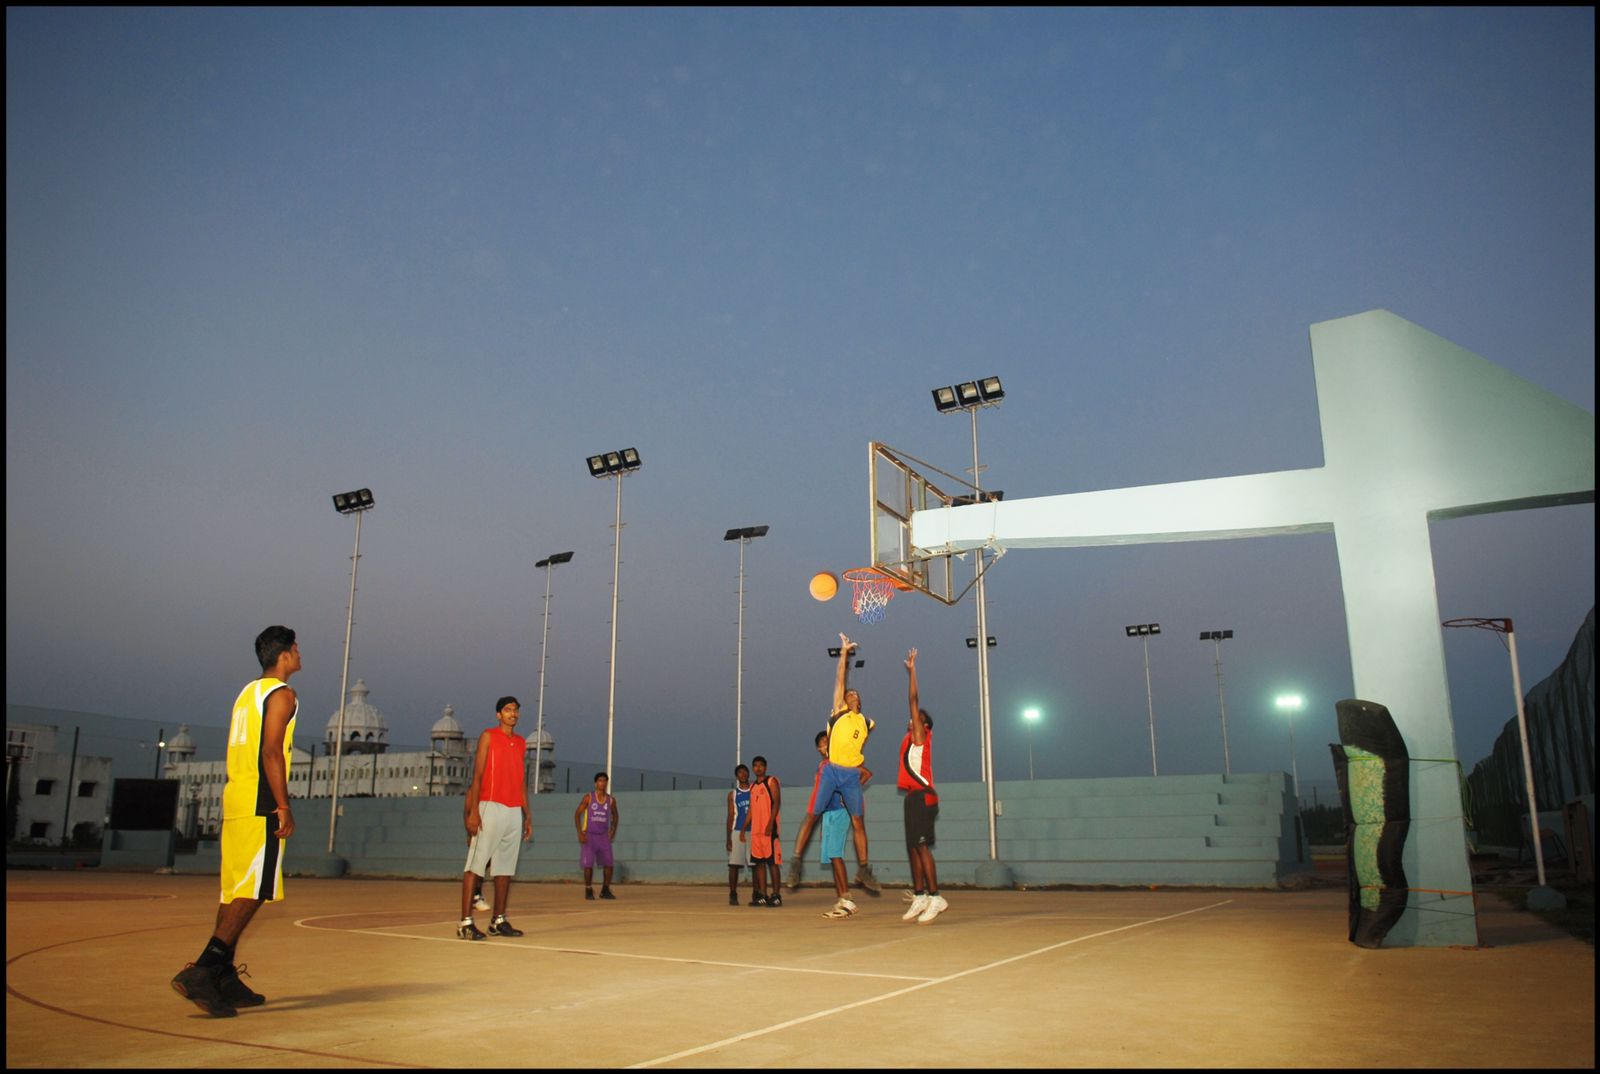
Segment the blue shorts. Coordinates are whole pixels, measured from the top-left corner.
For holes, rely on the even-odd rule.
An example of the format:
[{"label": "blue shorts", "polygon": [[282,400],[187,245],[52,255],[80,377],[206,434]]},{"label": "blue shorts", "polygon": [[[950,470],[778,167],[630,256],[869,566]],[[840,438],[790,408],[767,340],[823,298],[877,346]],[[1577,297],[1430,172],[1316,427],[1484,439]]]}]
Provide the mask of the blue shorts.
[{"label": "blue shorts", "polygon": [[845,809],[852,816],[861,816],[863,811],[863,798],[859,767],[847,767],[829,762],[824,766],[813,801],[825,805],[837,794]]},{"label": "blue shorts", "polygon": [[820,860],[823,865],[828,865],[833,858],[844,858],[849,833],[853,829],[847,810],[835,808],[822,815],[820,849]]}]

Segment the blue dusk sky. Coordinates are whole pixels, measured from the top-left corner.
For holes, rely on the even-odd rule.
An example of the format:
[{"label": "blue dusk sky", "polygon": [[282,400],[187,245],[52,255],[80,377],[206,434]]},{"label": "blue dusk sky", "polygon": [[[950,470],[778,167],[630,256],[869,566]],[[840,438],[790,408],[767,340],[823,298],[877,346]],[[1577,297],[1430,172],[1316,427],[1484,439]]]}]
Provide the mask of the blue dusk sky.
[{"label": "blue dusk sky", "polygon": [[[808,595],[807,578],[869,561],[867,443],[876,439],[958,474],[972,462],[969,419],[934,412],[931,388],[997,374],[1008,394],[979,418],[985,484],[1011,499],[1323,465],[1308,327],[1385,308],[1592,412],[1595,358],[1595,33],[1593,9],[1173,10],[182,10],[9,8],[6,17],[6,665],[8,702],[217,726],[254,666],[252,638],[271,622],[300,631],[301,740],[319,737],[338,700],[354,522],[332,510],[331,494],[370,486],[378,505],[364,518],[351,666],[401,744],[421,744],[447,703],[470,733],[488,725],[497,695],[518,694],[531,731],[538,695],[545,555],[575,551],[553,574],[544,717],[563,758],[605,757],[615,483],[589,476],[585,456],[636,446],[644,467],[623,482],[614,762],[718,775],[734,764],[739,556],[727,528],[770,525],[746,550],[742,742],[789,782],[809,780],[840,630],[860,639],[865,666],[851,678],[883,730],[867,755],[887,783],[905,712],[904,651],[917,645],[942,780],[979,778],[975,609],[906,593],[871,627]],[[1302,779],[1331,788],[1334,703],[1354,691],[1333,535],[1077,550],[1016,550],[993,567],[987,587],[997,776],[1026,778],[1030,740],[1020,711],[1042,709],[1030,746],[1039,777],[1141,776],[1151,769],[1143,650],[1124,625],[1161,622],[1149,656],[1161,773],[1222,771],[1213,627],[1235,630],[1222,655],[1233,771],[1289,770],[1289,730],[1271,698],[1292,688],[1308,700],[1293,732]],[[1557,667],[1594,600],[1594,510],[1590,504],[1435,523],[1440,615],[1514,617],[1525,687]],[[1458,756],[1470,769],[1515,711],[1508,658],[1489,632],[1445,632]]]}]

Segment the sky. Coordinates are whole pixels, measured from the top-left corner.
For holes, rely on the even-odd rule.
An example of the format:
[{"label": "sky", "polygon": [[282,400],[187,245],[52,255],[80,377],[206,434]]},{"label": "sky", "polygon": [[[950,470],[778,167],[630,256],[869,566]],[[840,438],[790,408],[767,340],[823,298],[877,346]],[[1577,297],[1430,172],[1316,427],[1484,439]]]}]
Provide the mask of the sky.
[{"label": "sky", "polygon": [[[6,686],[7,702],[216,726],[256,667],[252,639],[272,622],[300,633],[300,737],[318,738],[338,704],[355,522],[333,511],[331,495],[367,486],[350,663],[399,744],[421,745],[448,703],[469,733],[490,725],[497,696],[520,696],[526,732],[537,718],[546,580],[550,588],[543,717],[561,758],[604,759],[609,715],[616,764],[717,775],[759,752],[787,782],[809,780],[841,631],[862,644],[851,682],[880,726],[866,760],[889,780],[905,711],[905,650],[915,646],[942,781],[980,775],[975,607],[904,593],[874,626],[808,594],[808,578],[869,562],[867,443],[877,440],[957,474],[972,464],[970,419],[934,412],[931,389],[994,374],[1007,396],[978,418],[984,484],[1015,498],[1322,466],[1309,326],[1386,308],[1593,413],[1595,351],[1594,10],[177,10],[8,8],[6,18]],[[1336,701],[1353,692],[1334,538],[1329,534],[1133,547],[1014,551],[986,579],[995,774],[1004,779],[1115,777],[1149,773],[1151,710],[1162,775],[1223,770],[1216,650],[1200,631],[1233,629],[1220,654],[1232,772],[1290,770],[1330,794]],[[1512,616],[1526,690],[1557,667],[1594,600],[1594,511],[1587,504],[1434,523],[1440,616]],[[1507,652],[1491,632],[1443,634],[1458,756],[1470,771],[1515,712]],[[585,457],[630,446],[644,465],[623,481],[614,700],[609,702],[615,481],[590,477]],[[770,533],[744,546],[744,640],[738,640],[739,548],[724,532],[765,523]],[[1146,682],[1143,648],[1123,626],[1158,621]],[[1307,699],[1291,725],[1271,701],[1291,689]],[[535,561],[568,549],[575,558],[545,574]]]}]

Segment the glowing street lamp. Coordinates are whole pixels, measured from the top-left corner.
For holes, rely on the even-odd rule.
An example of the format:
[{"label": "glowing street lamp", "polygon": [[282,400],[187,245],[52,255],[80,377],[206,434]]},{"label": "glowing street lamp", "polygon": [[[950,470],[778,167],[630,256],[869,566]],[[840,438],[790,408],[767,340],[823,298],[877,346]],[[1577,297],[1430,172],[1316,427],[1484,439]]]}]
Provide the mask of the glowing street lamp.
[{"label": "glowing street lamp", "polygon": [[1041,711],[1037,708],[1030,708],[1023,711],[1023,716],[1028,725],[1029,759],[1029,778],[1030,782],[1034,780],[1033,750],[1033,728],[1041,718]]},{"label": "glowing street lamp", "polygon": [[1293,728],[1294,715],[1304,708],[1304,698],[1298,694],[1283,694],[1275,697],[1275,705],[1278,710],[1285,713],[1288,717],[1289,735],[1291,750],[1291,768],[1293,777],[1297,816],[1300,806],[1298,777]]}]

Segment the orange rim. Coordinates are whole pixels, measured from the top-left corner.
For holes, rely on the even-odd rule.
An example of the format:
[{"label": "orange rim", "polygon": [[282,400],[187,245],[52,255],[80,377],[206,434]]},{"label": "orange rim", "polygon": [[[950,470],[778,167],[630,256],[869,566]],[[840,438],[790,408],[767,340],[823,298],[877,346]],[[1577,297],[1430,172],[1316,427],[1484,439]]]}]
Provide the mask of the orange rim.
[{"label": "orange rim", "polygon": [[903,592],[913,590],[913,586],[887,571],[874,567],[865,567],[847,570],[841,573],[843,578],[852,582],[887,582],[893,585],[895,589]]}]

